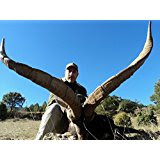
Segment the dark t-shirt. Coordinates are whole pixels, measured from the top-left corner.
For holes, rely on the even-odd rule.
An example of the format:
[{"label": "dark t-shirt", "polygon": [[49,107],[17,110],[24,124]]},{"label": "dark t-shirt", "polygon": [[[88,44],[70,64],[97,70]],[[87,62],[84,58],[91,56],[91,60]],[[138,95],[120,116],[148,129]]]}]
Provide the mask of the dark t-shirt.
[{"label": "dark t-shirt", "polygon": [[85,88],[78,83],[77,82],[71,83],[67,82],[69,81],[65,81],[63,82],[73,90],[75,94],[80,94],[86,97],[87,97],[87,92]]},{"label": "dark t-shirt", "polygon": [[[63,78],[62,77],[63,82],[73,90],[75,94],[79,94],[85,96],[83,97],[87,97],[87,92],[85,88],[75,81],[74,83],[70,83],[66,80]],[[48,106],[55,102],[55,98],[56,96],[52,93],[50,93],[50,96],[48,102]]]}]

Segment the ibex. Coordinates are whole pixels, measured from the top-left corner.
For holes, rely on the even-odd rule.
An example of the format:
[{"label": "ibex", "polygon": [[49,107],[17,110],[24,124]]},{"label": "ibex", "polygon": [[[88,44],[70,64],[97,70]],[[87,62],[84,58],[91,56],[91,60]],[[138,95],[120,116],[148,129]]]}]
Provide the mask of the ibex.
[{"label": "ibex", "polygon": [[144,47],[142,51],[134,61],[126,68],[114,76],[108,79],[94,90],[94,92],[90,94],[82,106],[78,97],[73,91],[73,90],[63,83],[63,81],[57,78],[52,76],[47,73],[24,64],[16,62],[8,57],[5,51],[5,39],[3,38],[1,43],[0,50],[0,58],[5,65],[10,69],[13,70],[20,75],[24,77],[45,88],[59,97],[69,106],[71,111],[69,116],[73,123],[75,123],[77,127],[77,131],[81,138],[79,139],[88,139],[86,128],[85,129],[84,124],[87,125],[91,123],[92,121],[94,111],[97,105],[113,91],[118,87],[126,80],[132,76],[143,64],[149,55],[151,51],[153,46],[153,42],[151,32],[151,22],[149,22],[148,29],[148,31],[146,41]]}]

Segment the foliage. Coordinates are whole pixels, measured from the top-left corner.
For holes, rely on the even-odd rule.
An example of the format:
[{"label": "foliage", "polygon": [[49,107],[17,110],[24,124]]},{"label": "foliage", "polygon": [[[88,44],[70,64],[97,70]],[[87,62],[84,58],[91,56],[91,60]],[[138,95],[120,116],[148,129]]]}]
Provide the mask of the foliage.
[{"label": "foliage", "polygon": [[43,113],[41,112],[28,112],[25,110],[15,110],[11,111],[8,111],[7,115],[8,113],[8,118],[13,118],[24,119],[25,118],[33,120],[41,120],[42,116]]},{"label": "foliage", "polygon": [[38,103],[35,104],[31,104],[28,108],[24,109],[29,112],[44,112],[47,106],[47,104],[45,100],[42,105],[41,107]]},{"label": "foliage", "polygon": [[39,109],[40,107],[38,103],[37,103],[34,105],[33,112],[39,112]]},{"label": "foliage", "polygon": [[117,112],[118,110],[118,112],[121,111],[128,113],[133,113],[137,107],[138,104],[137,103],[130,100],[124,100],[120,102]]},{"label": "foliage", "polygon": [[10,92],[6,94],[5,94],[2,99],[2,101],[7,107],[11,109],[11,112],[14,108],[18,107],[22,107],[25,101],[25,98],[23,97],[22,96],[20,93],[14,92]]},{"label": "foliage", "polygon": [[33,112],[34,109],[34,105],[32,103],[28,108],[27,110],[30,112]]},{"label": "foliage", "polygon": [[45,112],[47,105],[46,101],[45,100],[39,110],[41,112]]},{"label": "foliage", "polygon": [[157,120],[155,112],[153,107],[148,107],[146,108],[140,109],[138,113],[137,114],[137,124],[140,125],[149,125],[153,123],[153,124],[157,125]]},{"label": "foliage", "polygon": [[123,112],[120,112],[114,116],[114,121],[115,125],[122,126],[128,126],[126,127],[131,126],[131,120],[127,113]]},{"label": "foliage", "polygon": [[34,104],[30,105],[29,110],[31,112],[39,112],[39,107],[40,107],[38,103],[35,104],[33,105]]},{"label": "foliage", "polygon": [[103,100],[101,104],[96,107],[95,112],[98,114],[102,115],[106,115],[112,117],[118,113],[119,112],[123,112],[121,111],[128,113],[134,113],[134,112],[138,106],[138,108],[140,108],[144,107],[144,105],[137,102],[136,102],[129,100],[120,98],[122,97],[113,96],[109,96]]},{"label": "foliage", "polygon": [[150,100],[154,102],[156,104],[160,104],[160,81],[159,79],[157,83],[155,83],[154,89],[154,93],[150,98]]},{"label": "foliage", "polygon": [[29,106],[28,108],[27,106],[23,108],[26,112],[30,112]]},{"label": "foliage", "polygon": [[5,104],[1,102],[0,103],[0,118],[1,120],[5,120],[7,117],[7,108]]},{"label": "foliage", "polygon": [[160,104],[151,104],[147,106],[152,109],[156,115],[159,114],[160,114]]},{"label": "foliage", "polygon": [[119,97],[115,96],[109,96],[103,100],[101,104],[96,107],[95,112],[98,114],[110,116],[116,115],[115,114],[118,112],[116,111],[119,105],[119,103],[123,100]]}]

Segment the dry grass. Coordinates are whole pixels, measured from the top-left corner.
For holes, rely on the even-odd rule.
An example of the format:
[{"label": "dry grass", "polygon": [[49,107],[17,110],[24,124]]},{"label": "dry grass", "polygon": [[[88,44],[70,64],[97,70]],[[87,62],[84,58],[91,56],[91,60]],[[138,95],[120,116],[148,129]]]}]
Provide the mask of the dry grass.
[{"label": "dry grass", "polygon": [[[31,120],[27,119],[7,119],[9,120],[1,121],[0,122],[0,140],[34,140],[38,130],[40,123],[40,121]],[[151,124],[150,126],[138,126],[136,122],[136,119],[132,119],[132,127],[136,129],[140,129],[144,130],[147,134],[148,135],[141,134],[143,135],[135,135],[134,137],[135,139],[144,140],[150,139],[155,140],[160,140],[160,122],[158,122],[158,125]],[[131,136],[133,136],[132,134]]]},{"label": "dry grass", "polygon": [[160,123],[158,119],[158,125],[155,125],[155,124],[151,122],[150,125],[142,125],[138,126],[137,122],[136,117],[135,118],[131,118],[132,124],[132,126],[136,129],[141,129],[147,132],[151,132],[149,131],[153,132],[157,132],[160,131]]},{"label": "dry grass", "polygon": [[0,140],[33,140],[35,137],[37,133],[39,127],[40,121],[36,121],[25,119],[9,119],[5,121],[1,121],[0,124]]},{"label": "dry grass", "polygon": [[137,121],[135,117],[134,118],[132,117],[131,119],[132,123],[132,127],[138,130],[143,130],[148,134],[146,135],[142,135],[138,136],[137,135],[138,139],[146,140],[150,139],[148,140],[160,140],[160,121],[157,117],[158,123],[156,126],[155,124],[151,122],[150,125],[142,125],[138,126]]}]

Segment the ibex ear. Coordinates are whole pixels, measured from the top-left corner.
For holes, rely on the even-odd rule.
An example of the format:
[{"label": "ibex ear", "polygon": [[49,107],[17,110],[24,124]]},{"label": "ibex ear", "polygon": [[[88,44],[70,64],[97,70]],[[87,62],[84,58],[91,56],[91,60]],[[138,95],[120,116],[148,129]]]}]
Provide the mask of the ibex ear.
[{"label": "ibex ear", "polygon": [[151,31],[151,22],[149,22],[148,29],[148,31],[146,41],[143,49],[136,59],[126,68],[114,76],[113,76],[107,80],[102,84],[98,87],[96,89],[88,98],[85,103],[85,113],[86,117],[90,117],[94,111],[94,110],[99,103],[108,95],[117,88],[126,80],[132,76],[135,72],[137,70],[141,67],[149,55],[152,49],[153,45],[153,41]]}]

